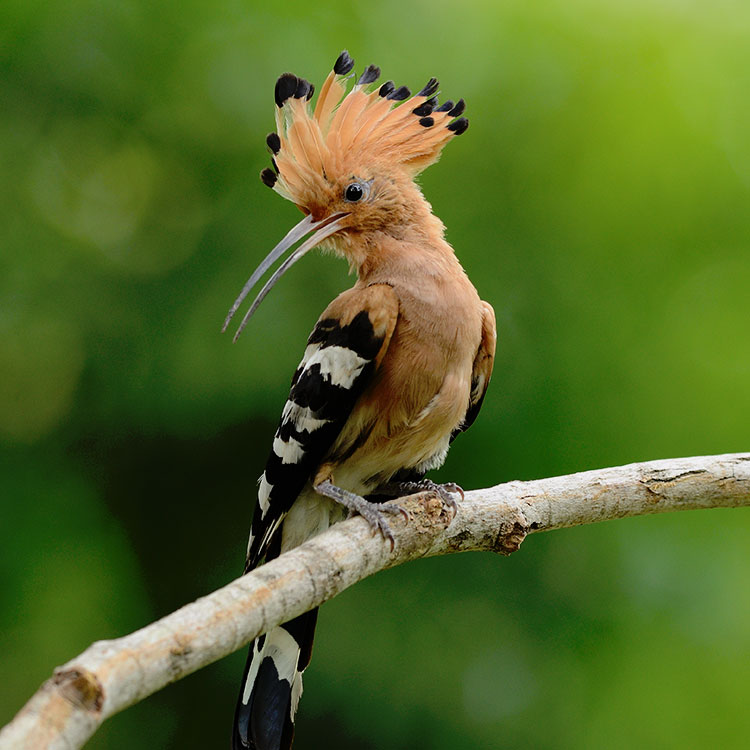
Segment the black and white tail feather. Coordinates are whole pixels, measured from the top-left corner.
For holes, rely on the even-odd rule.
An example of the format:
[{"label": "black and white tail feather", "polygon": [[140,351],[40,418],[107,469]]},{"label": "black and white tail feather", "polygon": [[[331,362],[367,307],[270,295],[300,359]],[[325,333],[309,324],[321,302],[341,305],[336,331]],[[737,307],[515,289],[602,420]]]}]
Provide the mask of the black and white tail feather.
[{"label": "black and white tail feather", "polygon": [[[362,310],[346,325],[335,319],[322,317],[312,332],[302,361],[293,378],[291,388],[260,484],[247,555],[245,573],[325,529],[329,518],[302,513],[289,513],[302,493],[314,494],[308,481],[335,441],[361,393],[371,379],[379,352],[387,344],[385,332],[374,330],[367,308]],[[294,718],[302,688],[302,673],[310,661],[317,613],[315,609],[272,630],[251,644],[235,715],[232,750],[289,750],[293,738]]]}]

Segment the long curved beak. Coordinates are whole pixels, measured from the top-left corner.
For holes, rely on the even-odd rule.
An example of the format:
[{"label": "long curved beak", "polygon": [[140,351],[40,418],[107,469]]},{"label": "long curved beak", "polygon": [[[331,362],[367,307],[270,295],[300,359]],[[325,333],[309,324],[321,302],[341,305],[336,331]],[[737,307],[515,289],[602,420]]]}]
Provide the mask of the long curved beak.
[{"label": "long curved beak", "polygon": [[263,287],[242,320],[233,338],[235,343],[249,320],[268,293],[286,271],[308,252],[325,239],[339,231],[345,226],[344,219],[350,215],[346,213],[337,213],[315,222],[309,214],[288,232],[286,236],[281,240],[259,265],[245,284],[240,294],[232,306],[223,324],[222,333],[226,330],[233,317],[241,304],[266,271],[291,247],[301,239],[312,232],[312,235],[286,258]]}]

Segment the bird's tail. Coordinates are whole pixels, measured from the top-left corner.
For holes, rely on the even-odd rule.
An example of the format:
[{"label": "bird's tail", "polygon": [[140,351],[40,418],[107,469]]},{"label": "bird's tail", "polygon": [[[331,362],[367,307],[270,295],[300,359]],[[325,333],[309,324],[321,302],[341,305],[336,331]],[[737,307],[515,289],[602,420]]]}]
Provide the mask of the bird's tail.
[{"label": "bird's tail", "polygon": [[318,610],[317,608],[275,628],[257,639],[251,644],[235,715],[232,742],[232,750],[289,750],[292,744],[294,729],[294,718],[302,689],[302,673],[310,661]]}]

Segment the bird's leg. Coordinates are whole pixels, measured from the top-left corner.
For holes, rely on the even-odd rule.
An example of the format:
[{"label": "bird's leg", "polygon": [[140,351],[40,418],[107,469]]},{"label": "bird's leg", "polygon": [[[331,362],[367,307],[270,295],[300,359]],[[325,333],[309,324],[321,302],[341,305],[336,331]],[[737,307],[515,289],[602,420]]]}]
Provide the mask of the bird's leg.
[{"label": "bird's leg", "polygon": [[392,550],[394,549],[395,541],[389,525],[383,515],[401,513],[407,521],[412,517],[406,509],[398,505],[390,503],[378,503],[369,501],[363,497],[333,484],[330,480],[327,479],[314,485],[314,491],[344,506],[352,512],[360,515],[366,519],[374,532],[379,531],[385,539],[389,540]]},{"label": "bird's leg", "polygon": [[450,508],[454,517],[457,513],[458,507],[453,495],[458,494],[464,499],[464,490],[455,483],[449,483],[439,484],[426,478],[419,481],[399,481],[387,483],[378,487],[374,493],[394,497],[402,497],[408,494],[420,492],[433,492],[440,498],[444,505]]}]

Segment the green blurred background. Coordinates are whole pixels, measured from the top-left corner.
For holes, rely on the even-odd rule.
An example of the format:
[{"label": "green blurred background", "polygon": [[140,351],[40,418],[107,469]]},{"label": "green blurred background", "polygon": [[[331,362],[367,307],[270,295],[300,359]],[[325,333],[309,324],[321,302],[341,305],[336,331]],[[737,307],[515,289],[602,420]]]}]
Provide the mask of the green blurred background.
[{"label": "green blurred background", "polygon": [[[218,332],[226,311],[254,265],[300,216],[256,178],[268,161],[263,138],[273,125],[273,83],[288,69],[320,84],[342,47],[414,91],[436,74],[446,98],[466,97],[471,127],[422,178],[423,188],[479,291],[497,310],[499,339],[494,379],[478,423],[456,443],[440,477],[470,488],[648,459],[750,450],[750,5],[743,1],[593,0],[446,2],[255,3],[238,0],[5,0],[0,7],[0,625],[0,725],[9,719],[45,677],[94,640],[124,634],[231,580],[241,569],[257,479],[305,337],[327,302],[351,283],[342,261],[311,255],[283,280],[236,346]],[[715,511],[620,521],[533,537],[509,560],[485,553],[421,561],[366,580],[324,607],[299,719],[296,748],[745,748],[750,731],[750,517],[746,511]],[[225,748],[244,656],[236,653],[105,723],[90,748]]]}]

